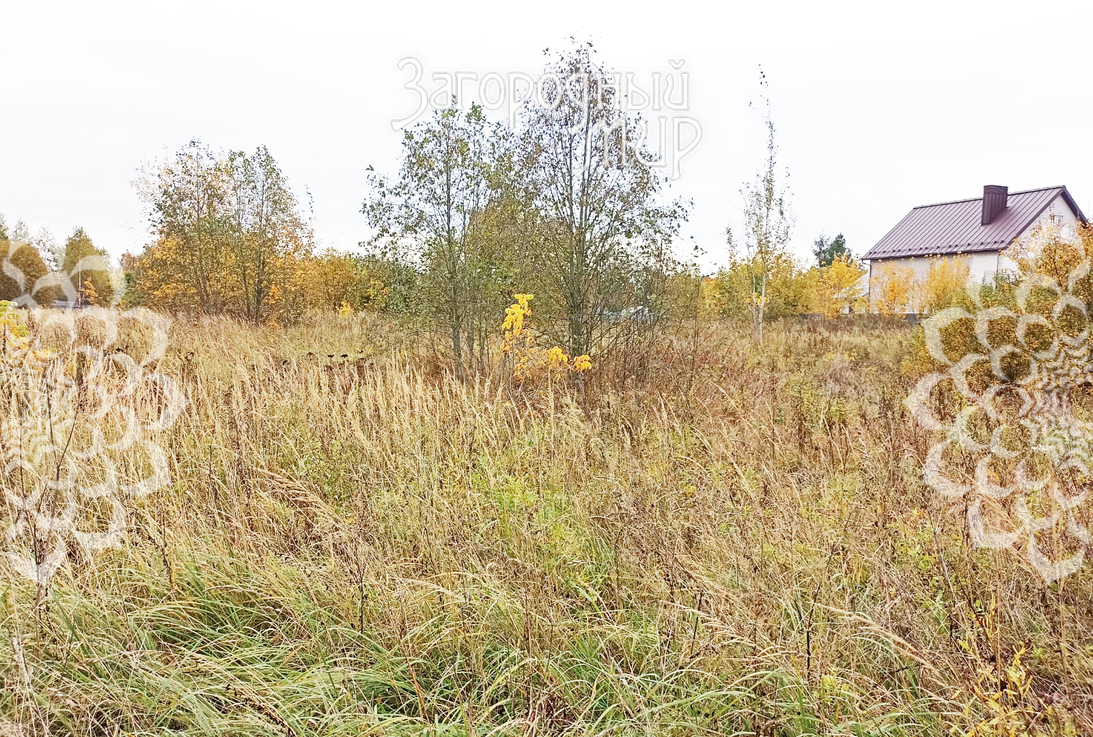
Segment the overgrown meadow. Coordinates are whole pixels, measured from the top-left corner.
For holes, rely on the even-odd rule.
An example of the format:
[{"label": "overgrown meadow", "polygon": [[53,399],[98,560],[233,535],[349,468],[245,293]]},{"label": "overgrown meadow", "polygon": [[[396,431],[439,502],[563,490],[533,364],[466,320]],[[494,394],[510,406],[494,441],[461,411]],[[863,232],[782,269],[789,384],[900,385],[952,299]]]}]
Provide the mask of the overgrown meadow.
[{"label": "overgrown meadow", "polygon": [[175,379],[189,403],[162,436],[171,482],[144,498],[126,500],[127,530],[119,546],[92,553],[75,548],[46,584],[37,584],[0,562],[0,735],[670,735],[719,734],[792,735],[1087,734],[1093,731],[1093,576],[1089,565],[1048,585],[1014,552],[973,547],[962,500],[940,496],[921,482],[931,434],[917,426],[902,403],[917,379],[914,330],[905,326],[794,322],[768,327],[762,346],[747,328],[707,317],[643,348],[641,364],[599,362],[581,373],[542,372],[519,381],[503,365],[456,380],[427,337],[371,312],[349,316],[313,315],[297,325],[260,327],[227,318],[175,319],[157,371]]}]

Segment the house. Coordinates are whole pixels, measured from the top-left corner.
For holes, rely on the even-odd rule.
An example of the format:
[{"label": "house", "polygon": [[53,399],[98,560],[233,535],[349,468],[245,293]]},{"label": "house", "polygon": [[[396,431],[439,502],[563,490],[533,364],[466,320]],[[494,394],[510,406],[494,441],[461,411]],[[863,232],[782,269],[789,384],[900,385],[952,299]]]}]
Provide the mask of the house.
[{"label": "house", "polygon": [[989,185],[984,187],[984,197],[916,207],[863,256],[869,263],[869,288],[871,300],[875,300],[878,288],[893,266],[911,270],[917,283],[925,283],[934,257],[954,258],[967,264],[970,279],[977,282],[990,281],[996,273],[1015,267],[1004,251],[1017,240],[1031,233],[1046,219],[1052,218],[1063,228],[1073,228],[1087,220],[1065,186],[1009,193],[1006,186]]}]

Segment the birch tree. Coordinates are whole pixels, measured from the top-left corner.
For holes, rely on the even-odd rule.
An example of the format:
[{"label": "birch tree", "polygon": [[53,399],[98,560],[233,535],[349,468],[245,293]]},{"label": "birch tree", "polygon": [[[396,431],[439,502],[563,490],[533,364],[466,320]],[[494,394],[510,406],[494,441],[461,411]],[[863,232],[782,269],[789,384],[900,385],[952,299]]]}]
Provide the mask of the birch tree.
[{"label": "birch tree", "polygon": [[112,303],[115,290],[112,278],[113,271],[110,265],[108,255],[105,250],[96,247],[83,228],[76,228],[74,232],[67,238],[61,252],[61,263],[62,277],[68,281],[68,285],[65,289],[71,293],[78,304],[108,305]]},{"label": "birch tree", "polygon": [[491,292],[497,271],[506,261],[502,243],[486,238],[491,213],[495,212],[503,193],[499,179],[510,167],[505,166],[507,136],[501,125],[488,123],[479,105],[473,105],[465,114],[454,108],[436,111],[433,117],[404,132],[402,161],[397,179],[390,181],[370,168],[371,193],[361,208],[374,232],[368,244],[392,255],[409,254],[420,264],[431,287],[432,305],[450,339],[456,375],[464,378],[464,355],[473,358],[476,322],[487,304],[499,302]]},{"label": "birch tree", "polygon": [[291,264],[312,250],[312,234],[302,215],[300,205],[268,149],[261,145],[251,156],[237,151],[219,155],[195,140],[178,151],[173,159],[150,170],[139,183],[139,191],[149,210],[152,240],[136,263],[134,273],[139,291],[149,303],[164,308],[211,313],[231,312],[257,322],[267,319],[294,277]]},{"label": "birch tree", "polygon": [[311,232],[301,216],[299,204],[279,167],[265,146],[259,146],[251,156],[235,151],[229,156],[231,225],[228,243],[231,273],[236,287],[238,308],[247,319],[258,323],[267,317],[275,301],[280,284],[291,275],[288,265],[311,252]]},{"label": "birch tree", "polygon": [[651,316],[657,311],[655,302],[665,294],[671,257],[670,244],[688,215],[688,206],[679,200],[666,202],[662,192],[667,178],[656,171],[656,156],[647,148],[638,118],[624,111],[614,76],[596,58],[590,42],[555,56],[541,80],[542,92],[530,101],[524,111],[522,143],[522,172],[541,223],[541,236],[523,262],[537,286],[544,312],[556,318],[555,338],[573,355],[596,353],[622,325],[618,315],[635,313]]},{"label": "birch tree", "polygon": [[[788,203],[788,191],[778,179],[777,149],[765,74],[760,69],[761,99],[764,109],[763,121],[767,134],[766,157],[762,168],[753,182],[747,183],[742,190],[744,223],[742,232],[743,248],[746,256],[751,315],[759,342],[763,343],[763,330],[768,304],[768,283],[777,260],[785,257],[793,222]],[[730,250],[734,250],[736,246],[731,229],[727,229],[726,233]]]},{"label": "birch tree", "polygon": [[197,140],[193,140],[177,152],[173,159],[144,174],[137,184],[139,193],[148,207],[153,242],[145,249],[138,272],[145,283],[144,292],[152,302],[164,307],[214,313],[224,311],[229,305],[227,262],[228,221],[225,217],[229,193],[230,172],[226,162]]}]

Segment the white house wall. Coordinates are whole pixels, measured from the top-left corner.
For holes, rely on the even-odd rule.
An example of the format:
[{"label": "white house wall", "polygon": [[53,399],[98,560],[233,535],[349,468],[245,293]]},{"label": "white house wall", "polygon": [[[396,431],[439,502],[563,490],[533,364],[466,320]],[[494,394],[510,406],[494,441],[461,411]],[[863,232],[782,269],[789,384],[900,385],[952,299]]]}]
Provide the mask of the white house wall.
[{"label": "white house wall", "polygon": [[942,258],[967,265],[969,272],[969,280],[977,282],[986,282],[992,280],[999,267],[1000,251],[989,251],[954,256],[938,257],[920,257],[877,259],[873,260],[871,266],[871,274],[874,279],[881,275],[886,267],[896,267],[900,269],[911,269],[917,282],[924,283],[928,277],[931,264]]},{"label": "white house wall", "polygon": [[1046,217],[1054,216],[1064,229],[1076,231],[1078,224],[1078,220],[1076,216],[1067,204],[1061,195],[1055,198],[1041,217],[1037,222],[1037,224]]},{"label": "white house wall", "polygon": [[[880,259],[873,259],[870,264],[870,289],[871,299],[876,299],[875,292],[883,282],[885,268],[894,268],[901,270],[910,269],[917,284],[924,285],[928,278],[931,264],[943,258],[968,265],[969,281],[981,283],[991,281],[1000,266],[1000,251],[989,251],[943,257],[915,257]],[[916,306],[908,306],[909,311],[917,311]]]}]

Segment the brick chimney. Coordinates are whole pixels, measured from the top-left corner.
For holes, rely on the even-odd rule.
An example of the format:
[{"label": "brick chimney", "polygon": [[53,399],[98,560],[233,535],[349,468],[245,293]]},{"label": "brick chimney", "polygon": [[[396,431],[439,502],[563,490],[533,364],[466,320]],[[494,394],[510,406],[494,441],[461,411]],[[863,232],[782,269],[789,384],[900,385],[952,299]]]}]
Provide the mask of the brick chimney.
[{"label": "brick chimney", "polygon": [[985,185],[982,203],[982,211],[981,224],[985,226],[990,224],[1006,209],[1008,200],[1008,188],[1005,186],[991,185]]}]

